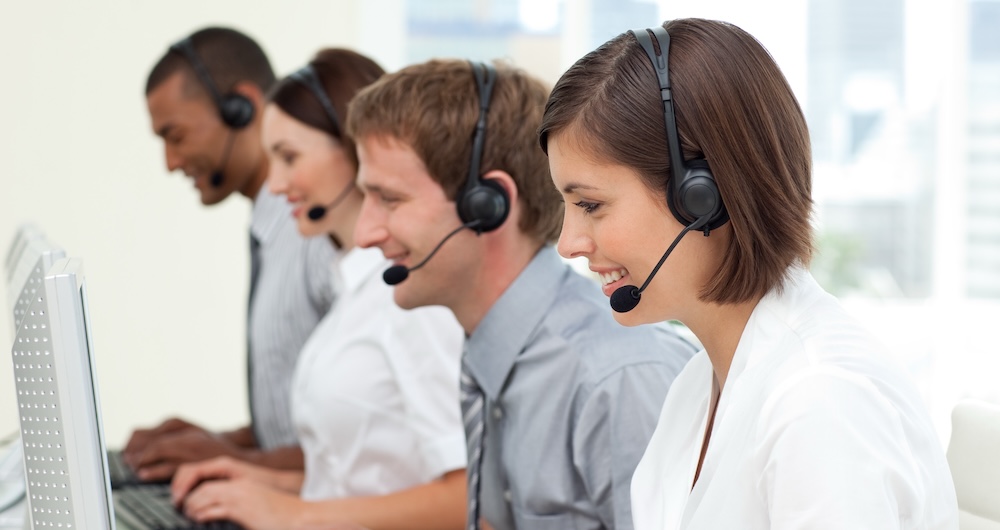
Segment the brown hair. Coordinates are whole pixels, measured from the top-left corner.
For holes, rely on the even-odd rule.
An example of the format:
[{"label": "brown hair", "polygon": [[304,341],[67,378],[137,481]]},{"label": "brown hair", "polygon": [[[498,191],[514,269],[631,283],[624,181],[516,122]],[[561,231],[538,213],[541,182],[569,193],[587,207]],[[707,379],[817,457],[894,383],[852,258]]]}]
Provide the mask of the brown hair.
[{"label": "brown hair", "polygon": [[317,77],[332,106],[339,123],[332,124],[317,96],[309,87],[291,76],[283,78],[267,95],[268,100],[276,105],[284,112],[298,121],[331,135],[341,143],[356,168],[358,163],[353,140],[343,132],[344,120],[348,113],[348,104],[358,91],[374,82],[384,74],[384,70],[372,59],[351,50],[336,48],[327,48],[319,51],[309,63]]},{"label": "brown hair", "polygon": [[[388,75],[359,93],[351,103],[347,121],[348,134],[356,138],[379,136],[392,137],[405,143],[415,151],[431,176],[442,187],[449,198],[454,199],[467,180],[473,134],[479,114],[479,97],[471,64],[462,60],[431,60]],[[511,175],[518,188],[522,213],[518,229],[540,242],[554,242],[560,233],[562,218],[562,203],[549,175],[547,159],[537,144],[535,136],[548,94],[548,87],[522,70],[503,63],[495,63],[497,77],[489,108],[480,175],[492,170],[502,170]]]},{"label": "brown hair", "polygon": [[[791,89],[771,56],[755,38],[732,24],[701,19],[679,19],[663,24],[670,34],[669,72],[683,159],[707,158],[729,214],[733,235],[716,274],[701,292],[702,300],[719,303],[737,303],[752,300],[780,286],[789,266],[797,262],[808,265],[813,251],[811,219],[811,150],[806,122]],[[625,32],[578,60],[557,82],[548,101],[538,137],[543,150],[550,136],[571,128],[578,139],[595,158],[634,168],[652,192],[665,199],[670,176],[669,158],[658,82],[649,59],[633,35]]]},{"label": "brown hair", "polygon": [[[267,57],[260,45],[247,35],[233,29],[220,27],[210,27],[196,31],[190,35],[191,44],[218,90],[224,94],[230,91],[235,84],[242,81],[252,82],[265,92],[275,83],[275,75]],[[147,79],[145,94],[148,95],[173,74],[179,71],[184,71],[188,79],[185,88],[194,92],[199,90],[207,94],[207,90],[197,78],[191,65],[184,56],[169,49],[153,67]]]}]

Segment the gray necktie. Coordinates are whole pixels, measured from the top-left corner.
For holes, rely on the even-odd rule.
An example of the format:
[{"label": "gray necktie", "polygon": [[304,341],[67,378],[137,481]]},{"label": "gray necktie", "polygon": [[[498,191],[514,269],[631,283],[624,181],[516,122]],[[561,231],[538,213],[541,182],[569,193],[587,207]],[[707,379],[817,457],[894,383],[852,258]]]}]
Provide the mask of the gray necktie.
[{"label": "gray necktie", "polygon": [[257,423],[255,416],[253,381],[253,361],[251,334],[251,327],[250,314],[259,277],[260,271],[260,242],[251,231],[250,238],[250,250],[251,260],[250,283],[247,311],[247,369],[249,404],[249,409],[251,421],[251,427],[257,440],[262,440],[261,433],[256,431]]},{"label": "gray necktie", "polygon": [[484,421],[484,396],[479,386],[469,372],[466,364],[463,359],[460,380],[460,394],[464,425],[466,434],[468,459],[467,470],[468,494],[467,530],[479,530],[479,486],[483,447]]},{"label": "gray necktie", "polygon": [[251,258],[250,285],[248,305],[248,312],[253,300],[260,272],[260,242],[251,232],[250,237],[250,252]]}]

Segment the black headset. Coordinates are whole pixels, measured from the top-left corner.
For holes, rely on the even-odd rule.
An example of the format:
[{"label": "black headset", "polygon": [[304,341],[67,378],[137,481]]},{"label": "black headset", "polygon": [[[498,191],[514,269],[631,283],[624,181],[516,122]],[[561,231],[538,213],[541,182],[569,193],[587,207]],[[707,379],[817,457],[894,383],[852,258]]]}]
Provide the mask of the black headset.
[{"label": "black headset", "polygon": [[312,92],[314,96],[319,102],[331,125],[329,132],[339,139],[341,135],[340,123],[333,105],[326,92],[314,68],[311,64],[307,65],[289,75],[289,78],[298,82],[303,85]]},{"label": "black headset", "polygon": [[[650,29],[630,30],[649,57],[657,77],[663,109],[670,161],[671,173],[671,185],[667,187],[667,201],[670,211],[681,224],[688,226],[707,215],[709,219],[699,228],[707,236],[710,231],[723,225],[730,219],[708,163],[704,158],[694,159],[685,161],[682,156],[673,105],[673,100],[668,71],[668,58],[670,42],[669,33],[662,27],[658,26]],[[660,54],[656,53],[651,40],[650,33],[657,39]]]},{"label": "black headset", "polygon": [[480,101],[478,118],[473,137],[473,145],[468,176],[464,189],[460,191],[456,201],[460,220],[478,233],[495,230],[503,224],[509,214],[509,197],[505,189],[494,179],[480,179],[480,169],[485,141],[485,132],[490,101],[497,76],[496,71],[491,65],[477,62],[470,62],[475,79]]},{"label": "black headset", "polygon": [[192,68],[202,84],[209,92],[218,110],[222,122],[230,129],[241,129],[250,124],[254,116],[254,105],[246,96],[236,93],[221,94],[195,49],[190,37],[187,37],[170,46],[170,51],[183,56]]}]

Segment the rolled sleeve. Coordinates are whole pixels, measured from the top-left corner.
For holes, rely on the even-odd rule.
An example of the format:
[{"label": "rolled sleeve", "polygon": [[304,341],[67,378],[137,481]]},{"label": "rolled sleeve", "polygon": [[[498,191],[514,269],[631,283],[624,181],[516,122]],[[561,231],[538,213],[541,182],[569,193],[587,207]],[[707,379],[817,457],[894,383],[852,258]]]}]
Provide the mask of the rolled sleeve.
[{"label": "rolled sleeve", "polygon": [[586,398],[578,416],[572,441],[574,463],[592,501],[597,508],[602,521],[607,528],[632,529],[630,485],[633,473],[641,458],[656,426],[661,407],[675,372],[665,364],[647,362],[622,367],[596,384]]},{"label": "rolled sleeve", "polygon": [[420,448],[422,458],[428,471],[431,476],[438,477],[452,471],[466,468],[467,459],[464,434],[459,433],[450,436],[444,435],[434,440],[429,440],[422,444]]},{"label": "rolled sleeve", "polygon": [[398,310],[405,318],[398,318],[394,324],[395,350],[407,354],[394,356],[393,363],[404,398],[408,421],[417,438],[428,481],[448,472],[465,467],[467,457],[459,404],[458,381],[463,334],[452,313],[443,307],[426,307],[417,313]]}]

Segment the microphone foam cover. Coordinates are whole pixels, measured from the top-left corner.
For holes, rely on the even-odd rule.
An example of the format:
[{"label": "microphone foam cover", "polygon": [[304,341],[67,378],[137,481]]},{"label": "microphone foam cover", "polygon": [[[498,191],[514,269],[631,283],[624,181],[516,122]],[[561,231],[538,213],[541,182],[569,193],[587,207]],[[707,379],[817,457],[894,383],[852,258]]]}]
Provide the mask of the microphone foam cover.
[{"label": "microphone foam cover", "polygon": [[324,217],[327,211],[324,206],[315,206],[310,209],[307,213],[307,215],[310,220],[317,221]]},{"label": "microphone foam cover", "polygon": [[407,279],[409,271],[405,266],[399,265],[394,265],[384,271],[383,276],[384,282],[389,285],[396,285]]},{"label": "microphone foam cover", "polygon": [[640,300],[641,294],[635,286],[631,285],[627,285],[619,288],[614,291],[610,298],[610,304],[613,310],[619,313],[624,313],[630,311],[636,307]]}]

